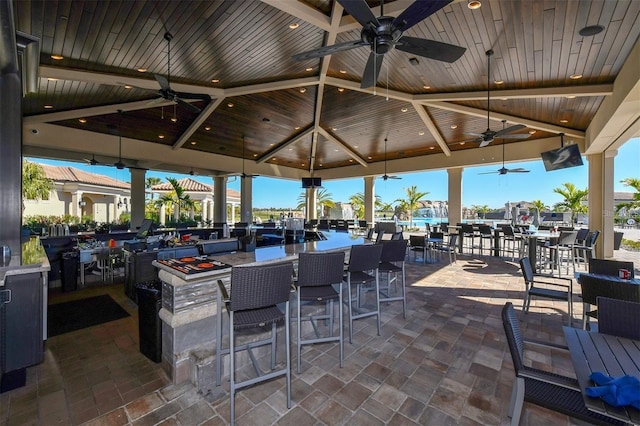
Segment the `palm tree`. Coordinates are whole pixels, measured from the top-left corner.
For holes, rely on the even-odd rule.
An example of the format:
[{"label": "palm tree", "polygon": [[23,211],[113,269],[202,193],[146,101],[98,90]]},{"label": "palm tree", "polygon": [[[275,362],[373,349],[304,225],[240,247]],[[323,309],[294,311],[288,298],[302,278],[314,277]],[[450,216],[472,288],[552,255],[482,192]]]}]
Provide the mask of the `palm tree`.
[{"label": "palm tree", "polygon": [[485,219],[486,213],[490,211],[491,210],[488,205],[481,205],[483,206],[477,205],[472,205],[472,209],[476,212],[482,216],[482,219]]},{"label": "palm tree", "polygon": [[[147,177],[145,181],[145,189],[150,191],[151,190],[153,186],[160,184],[162,182],[160,178],[156,177]],[[153,200],[154,195],[153,192],[150,192],[150,198]]]},{"label": "palm tree", "polygon": [[[351,205],[355,215],[359,218],[365,218],[365,198],[363,193],[359,192],[350,196],[349,202]],[[376,194],[374,202],[374,208],[380,208],[384,210],[385,206],[382,202],[380,196]]]},{"label": "palm tree", "polygon": [[[332,199],[332,194],[328,192],[325,188],[320,188],[316,195],[316,205],[322,208],[321,216],[325,216],[325,208],[331,208],[335,207],[335,203]],[[296,207],[298,210],[306,208],[306,193],[302,192],[298,197],[298,204]]]},{"label": "palm tree", "polygon": [[539,211],[537,212],[541,213],[545,210],[549,210],[549,207],[541,200],[534,200],[530,203]]},{"label": "palm tree", "polygon": [[30,162],[25,160],[22,167],[22,197],[29,200],[48,200],[51,192],[55,187],[53,180],[47,178],[43,167],[39,164]]},{"label": "palm tree", "polygon": [[414,185],[408,188],[405,188],[407,197],[404,199],[397,199],[396,201],[400,203],[403,209],[404,209],[408,212],[409,216],[410,227],[413,227],[413,221],[412,223],[413,216],[413,212],[417,207],[420,200],[424,197],[430,193],[428,192],[420,192],[417,190],[417,186]]},{"label": "palm tree", "polygon": [[626,178],[621,181],[623,185],[632,187],[636,191],[633,195],[633,200],[628,202],[621,203],[616,206],[616,212],[619,212],[622,208],[626,208],[628,213],[631,209],[640,209],[640,179],[636,178]]},{"label": "palm tree", "polygon": [[167,178],[167,181],[172,185],[172,189],[171,193],[165,195],[159,198],[159,200],[155,203],[159,206],[166,205],[170,208],[177,204],[177,219],[180,220],[181,216],[181,209],[186,208],[190,208],[194,207],[195,203],[180,185],[176,178]]},{"label": "palm tree", "polygon": [[589,210],[587,206],[584,202],[588,194],[588,189],[580,190],[572,183],[563,183],[564,188],[554,188],[554,192],[559,194],[564,197],[564,200],[555,204],[554,207],[562,211],[571,211],[571,223],[575,223],[575,217],[577,213],[585,213]]}]

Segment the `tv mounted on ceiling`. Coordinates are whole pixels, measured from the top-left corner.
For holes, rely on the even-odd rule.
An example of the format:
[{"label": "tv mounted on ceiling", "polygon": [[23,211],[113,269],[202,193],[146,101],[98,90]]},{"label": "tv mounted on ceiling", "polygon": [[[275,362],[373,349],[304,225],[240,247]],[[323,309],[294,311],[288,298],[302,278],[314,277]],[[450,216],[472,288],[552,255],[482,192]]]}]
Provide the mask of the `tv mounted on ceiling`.
[{"label": "tv mounted on ceiling", "polygon": [[573,167],[582,166],[583,162],[578,145],[572,144],[573,145],[568,145],[561,148],[541,153],[542,160],[546,171],[550,171]]},{"label": "tv mounted on ceiling", "polygon": [[321,178],[319,177],[303,177],[302,180],[302,188],[308,188],[321,187],[322,185]]}]

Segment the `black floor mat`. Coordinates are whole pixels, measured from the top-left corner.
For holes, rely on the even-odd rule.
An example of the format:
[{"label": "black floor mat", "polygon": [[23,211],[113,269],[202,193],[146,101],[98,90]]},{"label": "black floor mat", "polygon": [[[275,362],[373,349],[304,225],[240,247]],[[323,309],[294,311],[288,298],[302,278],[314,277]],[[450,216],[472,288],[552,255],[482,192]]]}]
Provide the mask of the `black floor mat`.
[{"label": "black floor mat", "polygon": [[130,315],[108,295],[102,295],[94,297],[56,304],[48,305],[48,336],[51,337],[123,318]]}]

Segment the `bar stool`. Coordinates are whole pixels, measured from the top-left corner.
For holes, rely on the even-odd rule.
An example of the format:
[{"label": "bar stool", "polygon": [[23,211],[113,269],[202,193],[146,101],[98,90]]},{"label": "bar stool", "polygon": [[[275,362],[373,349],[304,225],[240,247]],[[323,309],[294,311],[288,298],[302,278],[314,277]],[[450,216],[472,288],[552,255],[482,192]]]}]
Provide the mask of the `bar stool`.
[{"label": "bar stool", "polygon": [[[235,424],[235,394],[237,390],[280,376],[286,375],[287,401],[287,409],[291,406],[290,336],[289,298],[292,284],[293,266],[291,262],[262,266],[232,267],[230,297],[221,279],[218,283],[218,307],[224,304],[229,317],[228,331],[229,335],[229,348],[222,348],[223,329],[221,308],[218,311],[217,320],[216,353],[216,384],[220,385],[222,373],[222,356],[229,354],[230,400],[230,423]],[[241,381],[236,382],[235,353],[247,350],[257,376]],[[286,364],[284,368],[276,370],[276,324],[284,320],[285,330]],[[271,369],[267,372],[262,371],[251,349],[271,344]],[[251,329],[258,334],[264,333],[264,326],[272,325],[270,337],[256,340],[236,346],[235,341],[237,331],[246,337]],[[277,305],[285,303],[284,314]]]},{"label": "bar stool", "polygon": [[[380,313],[380,293],[378,272],[381,255],[383,247],[381,243],[371,245],[355,245],[351,247],[349,259],[346,270],[346,275],[345,280],[347,284],[348,299],[346,303],[348,308],[349,332],[349,342],[352,343],[353,331],[353,321],[356,320],[373,316],[377,317],[377,331],[379,337],[381,324]],[[375,299],[375,307],[366,309],[362,302],[361,291],[364,286],[375,283],[374,295]],[[352,294],[352,286],[355,286],[355,295]]]},{"label": "bar stool", "polygon": [[[300,253],[298,260],[297,289],[297,316],[291,319],[297,321],[297,372],[300,373],[301,367],[301,345],[329,342],[335,341],[339,342],[340,362],[340,367],[343,367],[343,324],[342,301],[342,284],[345,254],[344,252],[320,252],[318,253]],[[302,315],[303,304],[315,309],[317,304],[324,304],[324,313],[320,314],[309,313],[306,317]],[[303,320],[309,322],[313,328],[316,338],[303,338],[302,325]],[[338,336],[335,335],[334,324],[334,303],[337,299],[338,303]],[[327,319],[328,327],[328,336],[321,336],[318,323]],[[333,286],[338,285],[338,292]]]},{"label": "bar stool", "polygon": [[[379,270],[380,273],[386,276],[385,287],[380,286],[380,302],[386,302],[401,301],[403,305],[403,317],[406,318],[405,272],[405,261],[407,244],[407,240],[391,240],[383,242]],[[394,283],[396,294],[392,294],[391,284]],[[402,279],[402,283],[397,285],[398,281],[398,274],[400,274]]]}]

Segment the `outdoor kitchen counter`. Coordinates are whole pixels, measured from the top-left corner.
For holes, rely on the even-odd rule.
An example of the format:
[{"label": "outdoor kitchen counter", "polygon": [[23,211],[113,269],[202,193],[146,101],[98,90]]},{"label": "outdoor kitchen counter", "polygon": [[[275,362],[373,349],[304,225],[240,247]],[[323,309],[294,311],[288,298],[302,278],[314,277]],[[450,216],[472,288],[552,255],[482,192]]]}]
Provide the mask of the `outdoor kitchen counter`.
[{"label": "outdoor kitchen counter", "polygon": [[232,266],[266,264],[288,261],[296,262],[298,255],[304,252],[347,250],[353,245],[364,244],[368,241],[361,236],[345,232],[326,231],[322,233],[323,240],[295,244],[260,247],[251,252],[237,252],[211,255],[194,260],[206,263],[220,263],[225,265],[213,270],[200,271],[196,268],[188,270],[179,264],[173,265],[169,262],[154,261],[153,265],[159,269],[159,278],[162,282],[162,307],[159,314],[162,324],[162,360],[163,366],[175,384],[190,378],[189,357],[192,352],[215,346],[215,317],[217,313],[216,302],[217,280],[228,283]]}]

